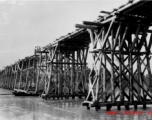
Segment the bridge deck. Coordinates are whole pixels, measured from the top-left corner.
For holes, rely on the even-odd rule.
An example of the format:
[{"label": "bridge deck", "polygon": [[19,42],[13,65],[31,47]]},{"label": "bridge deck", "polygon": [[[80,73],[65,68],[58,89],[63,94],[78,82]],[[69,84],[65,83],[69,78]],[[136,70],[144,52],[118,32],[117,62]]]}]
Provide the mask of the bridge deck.
[{"label": "bridge deck", "polygon": [[[41,49],[39,47],[35,49],[35,56],[27,57],[8,67],[1,71],[1,87],[12,89],[17,88],[17,89],[28,90],[29,87],[33,86],[36,94],[39,90],[46,98],[52,97],[73,96],[84,94],[82,95],[87,96],[86,101],[83,103],[98,107],[108,104],[107,100],[111,99],[112,105],[117,105],[120,101],[120,103],[124,102],[124,98],[127,98],[127,102],[131,105],[135,102],[140,105],[143,100],[143,105],[151,103],[146,98],[147,96],[151,98],[150,90],[152,87],[150,63],[150,55],[152,40],[152,32],[151,28],[152,14],[152,1],[134,1],[130,0],[128,3],[111,12],[101,11],[102,16],[101,16],[96,20],[92,22],[84,21],[82,25],[76,25],[79,29],[64,36],[45,46]],[[87,70],[87,58],[90,41],[93,47],[91,52],[94,61],[90,75],[86,74]],[[150,81],[146,89],[144,85],[147,81],[144,78],[147,73],[150,77]],[[115,95],[114,91],[119,88],[119,93]],[[130,90],[129,94],[124,90],[126,89]],[[140,93],[138,87],[142,88]],[[137,102],[133,99],[136,98]]]}]

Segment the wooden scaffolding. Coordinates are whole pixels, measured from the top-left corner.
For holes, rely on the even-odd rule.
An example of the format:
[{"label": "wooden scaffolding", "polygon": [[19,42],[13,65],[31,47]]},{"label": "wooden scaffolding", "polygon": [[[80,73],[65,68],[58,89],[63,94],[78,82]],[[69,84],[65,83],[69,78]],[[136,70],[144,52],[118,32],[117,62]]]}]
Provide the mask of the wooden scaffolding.
[{"label": "wooden scaffolding", "polygon": [[35,56],[37,56],[36,72],[37,73],[36,82],[37,80],[36,85],[36,89],[37,93],[39,91],[40,94],[42,94],[44,90],[45,82],[47,76],[46,69],[47,71],[46,67],[47,69],[46,62],[48,56],[48,52],[44,50],[42,51],[41,47],[37,46],[35,49]]},{"label": "wooden scaffolding", "polygon": [[[84,21],[82,25],[76,25],[79,29],[69,34],[58,39],[52,43],[42,48],[36,46],[35,55],[18,61],[13,65],[6,67],[4,70],[0,71],[0,87],[11,89],[14,88],[15,91],[36,93],[41,92],[44,99],[53,98],[67,98],[72,97],[72,98],[85,96],[86,100],[82,103],[89,109],[94,106],[96,110],[105,105],[109,111],[112,106],[117,106],[120,111],[122,105],[129,109],[129,105],[134,105],[136,110],[138,105],[142,105],[145,109],[147,104],[152,104],[152,87],[150,59],[151,59],[152,29],[152,1],[136,1],[130,0],[127,4],[121,6],[117,9],[115,9],[111,12],[103,11],[100,12],[105,15],[98,17],[100,18],[93,22]],[[93,65],[88,80],[87,69],[87,57],[90,41],[92,46],[89,52],[92,54],[93,61]]]},{"label": "wooden scaffolding", "polygon": [[[89,35],[88,34],[87,32],[82,30],[78,30],[78,31],[71,33],[66,36],[60,38],[56,41],[55,42],[44,47],[43,52],[44,50],[48,52],[46,62],[46,71],[45,84],[44,91],[42,95],[42,98],[54,98],[52,99],[59,98],[67,98],[72,97],[73,99],[76,97],[82,98],[80,97],[86,96],[87,92],[87,77],[88,79],[86,72],[87,65],[86,61],[88,52],[89,45],[89,41],[88,40],[86,41],[85,39],[90,39],[87,37],[85,37]],[[81,37],[77,35],[82,34]]]},{"label": "wooden scaffolding", "polygon": [[10,89],[14,89],[15,78],[15,74],[16,74],[14,71],[14,66],[16,65],[13,65],[5,67],[5,69],[0,72],[0,86],[1,88]]},{"label": "wooden scaffolding", "polygon": [[14,94],[17,95],[38,95],[38,92],[36,88],[37,88],[37,80],[36,82],[37,74],[36,66],[37,64],[37,58],[34,54],[33,56],[27,57],[23,59],[18,61],[17,63],[16,61],[16,66],[15,71],[16,75],[14,89]]},{"label": "wooden scaffolding", "polygon": [[118,110],[120,110],[122,105],[129,109],[129,105],[134,105],[135,109],[137,109],[137,105],[143,105],[144,108],[146,108],[146,104],[152,104],[152,96],[151,92],[152,88],[151,72],[150,63],[150,59],[152,39],[152,32],[151,28],[152,24],[152,1],[140,1],[136,2],[130,1],[126,5],[122,6],[118,9],[116,9],[112,12],[100,11],[107,15],[100,17],[96,22],[90,22],[84,21],[82,25],[77,24],[76,27],[87,29],[90,35],[91,42],[92,46],[92,50],[89,51],[92,55],[94,62],[89,78],[89,91],[86,99],[83,103],[83,105],[90,109],[90,107],[95,107],[96,111],[101,108],[99,107],[106,106],[108,111],[113,106],[117,106]]}]

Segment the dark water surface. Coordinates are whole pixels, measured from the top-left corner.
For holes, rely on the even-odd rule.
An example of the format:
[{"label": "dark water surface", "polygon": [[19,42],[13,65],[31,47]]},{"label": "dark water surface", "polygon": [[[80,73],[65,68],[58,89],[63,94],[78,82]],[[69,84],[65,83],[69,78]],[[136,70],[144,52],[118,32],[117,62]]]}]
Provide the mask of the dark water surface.
[{"label": "dark water surface", "polygon": [[[147,109],[145,110],[142,109],[142,106],[139,106],[138,110],[136,112],[138,114],[132,113],[135,112],[133,107],[133,105],[130,109],[130,112],[127,113],[127,112],[123,106],[121,111],[117,111],[116,107],[113,107],[111,111],[113,111],[117,114],[113,115],[109,115],[107,112],[105,107],[100,109],[99,111],[95,111],[94,107],[93,109],[87,110],[85,106],[84,108],[81,104],[83,100],[78,99],[72,100],[73,99],[65,100],[43,100],[42,98],[38,97],[16,97],[13,95],[11,95],[11,91],[3,89],[0,89],[0,120],[152,120],[152,105],[147,106]],[[140,111],[143,114],[139,114]]]}]

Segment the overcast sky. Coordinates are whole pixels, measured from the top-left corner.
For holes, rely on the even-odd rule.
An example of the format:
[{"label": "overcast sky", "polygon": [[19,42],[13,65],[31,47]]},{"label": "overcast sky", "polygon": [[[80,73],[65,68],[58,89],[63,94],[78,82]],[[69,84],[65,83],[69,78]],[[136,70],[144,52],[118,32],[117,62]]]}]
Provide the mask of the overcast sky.
[{"label": "overcast sky", "polygon": [[67,33],[71,32],[75,30],[75,23],[82,23],[82,21],[91,21],[96,20],[98,15],[100,15],[100,11],[103,10],[111,11],[115,8],[117,8],[123,4],[127,3],[129,1],[127,0],[72,0],[67,1],[65,0],[38,0],[40,1],[34,0],[0,0],[0,69],[6,66],[14,63],[14,62],[27,56],[33,55],[35,46],[40,46],[42,47],[50,43],[56,39],[67,34]]}]

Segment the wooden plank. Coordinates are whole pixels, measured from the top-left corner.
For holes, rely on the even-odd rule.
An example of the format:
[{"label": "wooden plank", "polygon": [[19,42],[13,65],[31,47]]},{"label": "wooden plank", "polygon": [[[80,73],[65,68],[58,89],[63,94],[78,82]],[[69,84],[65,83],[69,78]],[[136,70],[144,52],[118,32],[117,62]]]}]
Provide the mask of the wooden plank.
[{"label": "wooden plank", "polygon": [[83,20],[83,24],[88,25],[93,25],[101,27],[103,27],[103,23],[102,25],[99,21],[98,23],[96,22],[84,21]]},{"label": "wooden plank", "polygon": [[79,28],[83,28],[87,29],[96,30],[99,28],[96,26],[84,25],[76,24],[75,27]]},{"label": "wooden plank", "polygon": [[[115,22],[117,23],[121,23],[119,22],[123,23],[128,24],[126,23],[137,25],[150,26],[152,26],[152,24],[148,24],[143,22],[133,22],[124,20],[120,20],[116,19]],[[150,30],[149,32],[151,32]],[[131,19],[130,18],[130,20],[131,20]]]},{"label": "wooden plank", "polygon": [[[82,65],[87,65],[89,63],[81,63],[69,62],[71,63],[65,62],[66,63],[62,62],[52,62],[52,64],[66,64],[73,65],[71,64]],[[42,66],[45,67],[47,66]],[[50,63],[49,61],[48,63]],[[40,67],[41,67],[41,66],[40,65]]]},{"label": "wooden plank", "polygon": [[100,13],[109,14],[107,15],[111,14],[111,12],[105,11],[101,10],[103,11],[100,11]]}]

